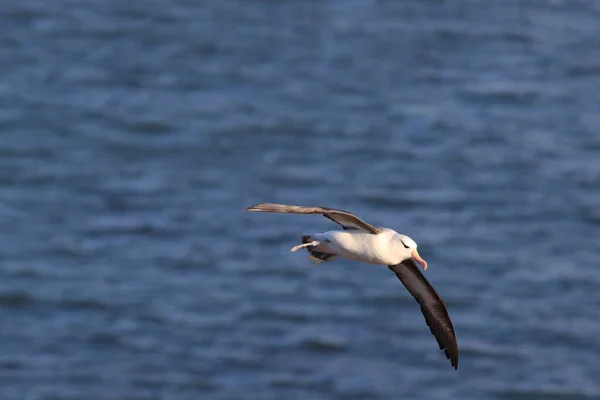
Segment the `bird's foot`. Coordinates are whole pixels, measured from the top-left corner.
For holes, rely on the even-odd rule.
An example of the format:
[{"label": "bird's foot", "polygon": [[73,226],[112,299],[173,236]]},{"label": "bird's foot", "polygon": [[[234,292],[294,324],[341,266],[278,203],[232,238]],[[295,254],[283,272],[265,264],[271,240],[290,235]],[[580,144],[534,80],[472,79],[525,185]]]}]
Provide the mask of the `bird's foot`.
[{"label": "bird's foot", "polygon": [[291,251],[289,252],[294,252],[300,249],[308,247],[315,246],[319,245],[321,243],[318,241],[311,241],[313,242],[306,243],[299,245],[295,246],[289,250]]}]

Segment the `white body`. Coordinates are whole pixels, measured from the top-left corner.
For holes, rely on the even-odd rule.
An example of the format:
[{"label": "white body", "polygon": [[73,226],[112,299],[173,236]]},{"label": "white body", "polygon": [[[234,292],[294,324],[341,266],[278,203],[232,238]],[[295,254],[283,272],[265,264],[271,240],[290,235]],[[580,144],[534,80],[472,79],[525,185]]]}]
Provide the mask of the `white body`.
[{"label": "white body", "polygon": [[314,247],[315,250],[370,264],[395,265],[410,257],[410,252],[405,249],[400,242],[400,235],[392,229],[384,228],[383,231],[377,234],[373,234],[360,230],[335,230],[311,235],[312,239],[322,243]]}]

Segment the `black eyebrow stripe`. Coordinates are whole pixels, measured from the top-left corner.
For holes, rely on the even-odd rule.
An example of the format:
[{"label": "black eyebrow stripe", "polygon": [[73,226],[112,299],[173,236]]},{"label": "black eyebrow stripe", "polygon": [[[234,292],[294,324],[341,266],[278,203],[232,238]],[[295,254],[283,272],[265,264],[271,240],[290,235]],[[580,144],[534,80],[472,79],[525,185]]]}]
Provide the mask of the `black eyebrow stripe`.
[{"label": "black eyebrow stripe", "polygon": [[401,240],[401,244],[402,243],[404,247],[408,249],[410,247],[408,246]]}]

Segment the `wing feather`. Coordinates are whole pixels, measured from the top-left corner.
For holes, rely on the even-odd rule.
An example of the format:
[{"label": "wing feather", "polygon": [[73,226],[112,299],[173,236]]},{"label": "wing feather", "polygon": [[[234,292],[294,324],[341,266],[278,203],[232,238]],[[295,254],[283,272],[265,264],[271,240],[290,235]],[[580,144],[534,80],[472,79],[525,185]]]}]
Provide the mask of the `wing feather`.
[{"label": "wing feather", "polygon": [[288,205],[269,203],[262,203],[245,209],[248,211],[281,213],[306,214],[320,214],[342,226],[345,229],[360,229],[369,233],[376,234],[381,232],[381,228],[372,225],[362,220],[355,215],[347,211],[324,207],[313,207]]},{"label": "wing feather", "polygon": [[432,334],[435,336],[441,350],[444,350],[446,357],[450,360],[453,367],[457,370],[458,364],[458,348],[454,329],[445,305],[441,297],[434,289],[411,259],[408,259],[399,264],[388,266],[396,275],[420,305],[423,314]]}]

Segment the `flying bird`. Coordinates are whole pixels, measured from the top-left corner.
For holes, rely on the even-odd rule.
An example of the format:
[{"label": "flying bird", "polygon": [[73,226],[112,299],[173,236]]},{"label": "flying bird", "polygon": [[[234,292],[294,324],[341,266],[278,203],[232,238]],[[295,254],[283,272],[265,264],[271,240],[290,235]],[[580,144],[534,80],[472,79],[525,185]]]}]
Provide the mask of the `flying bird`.
[{"label": "flying bird", "polygon": [[417,263],[425,270],[428,264],[418,253],[416,243],[409,237],[391,229],[371,225],[350,212],[326,207],[310,207],[269,203],[261,203],[245,209],[248,211],[301,214],[320,214],[342,226],[342,230],[334,230],[301,236],[302,243],[292,248],[291,252],[306,248],[313,263],[329,262],[341,257],[371,264],[387,265],[395,274],[419,304],[426,322],[435,338],[454,368],[458,368],[458,349],[454,329],[443,300],[419,270]]}]

